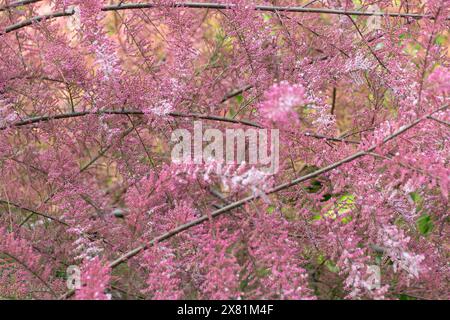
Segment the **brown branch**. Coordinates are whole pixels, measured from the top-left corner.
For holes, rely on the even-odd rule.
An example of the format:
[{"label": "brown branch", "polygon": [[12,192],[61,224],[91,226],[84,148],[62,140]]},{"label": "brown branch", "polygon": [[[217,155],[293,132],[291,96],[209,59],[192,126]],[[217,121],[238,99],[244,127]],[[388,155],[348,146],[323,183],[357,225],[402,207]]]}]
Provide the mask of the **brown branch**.
[{"label": "brown branch", "polygon": [[[412,166],[398,161],[395,163],[400,166],[411,170],[416,171],[423,175],[426,175],[436,180],[441,180],[441,178],[433,175],[429,173],[424,171],[423,169]],[[379,158],[390,161],[393,161],[396,160],[391,157],[384,156],[380,154],[378,154],[374,152],[369,152],[366,154]]]},{"label": "brown branch", "polygon": [[[94,112],[88,111],[73,112],[60,114],[56,115],[33,117],[26,119],[0,127],[0,131],[5,130],[10,127],[20,127],[24,126],[53,120],[74,118],[79,117],[90,115],[144,115],[145,113],[139,110],[102,110]],[[254,127],[258,128],[262,128],[260,125],[247,120],[238,120],[230,118],[211,115],[206,115],[194,113],[186,113],[172,112],[167,115],[177,118],[191,118],[198,119],[211,120],[245,125]]]},{"label": "brown branch", "polygon": [[67,223],[54,217],[48,215],[29,208],[22,206],[12,202],[1,199],[0,198],[0,203],[1,203],[15,207],[24,211],[30,212],[31,213],[51,220],[66,226],[70,226]]},{"label": "brown branch", "polygon": [[447,126],[450,127],[450,123],[446,121],[442,120],[439,119],[431,116],[429,116],[428,119],[430,119],[439,123]]},{"label": "brown branch", "polygon": [[[91,115],[100,115],[104,114],[109,115],[144,115],[144,112],[137,110],[100,110],[102,111],[92,112],[87,111],[81,112],[72,112],[48,116],[34,117],[26,119],[10,124],[7,126],[0,127],[0,131],[5,130],[11,127],[20,127],[55,120],[68,119]],[[261,125],[247,120],[237,120],[232,118],[209,115],[205,115],[193,113],[184,113],[172,112],[167,115],[173,117],[190,118],[216,121],[239,124],[257,128],[264,128]],[[355,144],[359,144],[359,142],[354,140],[348,140],[341,138],[329,137],[324,135],[307,132],[303,136],[331,141]]]},{"label": "brown branch", "polygon": [[15,24],[9,26],[5,28],[4,32],[0,32],[0,36],[1,35],[32,25],[34,23],[40,22],[44,20],[60,17],[69,16],[73,15],[76,12],[72,9],[67,10],[54,12],[48,14],[36,16],[32,18],[24,20]]},{"label": "brown branch", "polygon": [[370,45],[366,40],[364,36],[356,23],[350,15],[348,15],[348,19],[349,18],[356,29],[361,38],[364,43],[368,48],[370,52],[375,58],[382,67],[390,73],[390,71],[386,66],[376,54]]},{"label": "brown branch", "polygon": [[18,258],[4,251],[1,251],[0,253],[2,253],[12,259],[18,263],[25,269],[35,277],[47,287],[47,288],[54,297],[58,297],[56,293],[51,287],[38,273],[34,271],[25,264],[27,263],[25,263]]},{"label": "brown branch", "polygon": [[334,115],[336,105],[337,93],[337,87],[333,87],[332,98],[332,105],[330,113],[333,115]]},{"label": "brown branch", "polygon": [[[242,206],[245,204],[258,199],[261,195],[252,195],[227,205],[213,212],[209,215],[205,215],[197,219],[182,225],[169,231],[134,249],[121,256],[109,264],[109,268],[114,268],[127,261],[148,248],[157,243],[168,239],[188,229],[201,224],[209,219],[217,217],[232,210]],[[365,150],[359,151],[339,161],[317,170],[309,174],[297,178],[293,180],[279,185],[266,192],[267,195],[281,191],[335,169],[342,165],[367,155],[378,147],[378,145],[373,145]],[[384,138],[381,144],[384,144],[394,139],[408,130],[412,128],[435,113],[446,109],[449,105],[446,105],[414,121],[408,125],[402,127],[392,134]],[[65,299],[70,297],[75,293],[74,289],[63,294],[59,299]]]},{"label": "brown branch", "polygon": [[[365,16],[378,16],[395,17],[419,19],[427,18],[432,20],[435,19],[433,16],[410,13],[380,12],[357,11],[322,8],[309,8],[301,7],[279,6],[272,6],[258,5],[253,7],[254,10],[272,12],[312,13],[317,14],[344,15]],[[72,9],[55,12],[30,18],[9,26],[2,32],[0,34],[1,35],[32,25],[34,23],[49,19],[73,15],[76,12]],[[175,8],[211,9],[222,10],[235,8],[236,6],[232,4],[210,3],[194,3],[180,2],[169,6]],[[161,5],[150,3],[132,3],[126,4],[108,5],[103,7],[101,11],[114,11],[136,9],[149,9],[161,7]],[[450,16],[445,19],[450,21]]]},{"label": "brown branch", "polygon": [[260,125],[247,120],[236,120],[236,119],[217,116],[211,115],[205,115],[192,113],[188,114],[182,113],[172,112],[168,114],[173,117],[192,118],[196,119],[213,120],[217,121],[233,123],[246,125],[249,126],[258,128],[262,128],[262,126]]},{"label": "brown branch", "polygon": [[[307,13],[342,15],[369,16],[385,16],[392,17],[413,18],[417,19],[426,18],[432,19],[434,17],[420,14],[380,12],[351,11],[337,9],[321,8],[310,8],[295,6],[278,6],[256,5],[252,8],[257,11],[280,12]],[[175,3],[170,7],[192,8],[209,9],[218,9],[223,10],[236,8],[236,6],[232,4],[216,3],[200,3],[181,2]],[[161,5],[150,3],[129,3],[131,4],[108,5],[102,8],[103,11],[109,11],[133,9],[147,9],[159,7]]]},{"label": "brown branch", "polygon": [[355,140],[349,140],[342,138],[329,137],[324,135],[306,132],[306,133],[303,134],[308,137],[314,137],[312,138],[327,140],[327,141],[340,142],[352,144],[360,144],[360,142]]},{"label": "brown branch", "polygon": [[[69,178],[69,180],[74,178],[85,171],[99,159],[104,156],[109,149],[115,144],[111,143],[100,151],[95,157],[86,164],[80,168],[80,170],[76,174]],[[60,188],[54,191],[44,200],[42,204],[45,204],[49,202],[57,193],[62,187],[64,187],[67,182],[67,179]],[[120,137],[120,140],[126,137],[133,129],[134,128],[129,128],[123,132]],[[32,212],[25,220],[27,220],[33,216]]]},{"label": "brown branch", "polygon": [[[429,39],[425,53],[425,55],[422,72],[421,74],[420,83],[418,94],[417,106],[419,110],[421,108],[422,96],[423,89],[424,85],[426,72],[428,68],[428,59],[433,42],[434,37],[435,33],[435,28],[433,28],[431,33]],[[439,7],[436,14],[436,20],[439,15],[441,10],[441,7]],[[436,21],[435,20],[434,25],[436,25]]]},{"label": "brown branch", "polygon": [[221,103],[223,103],[232,98],[241,94],[246,91],[251,89],[254,86],[250,85],[247,85],[243,87],[235,90],[231,92],[224,97],[223,98],[220,102]]},{"label": "brown branch", "polygon": [[4,5],[0,7],[0,12],[9,10],[10,9],[22,6],[29,4],[30,4],[42,1],[43,0],[21,0],[23,1],[19,1],[13,2],[9,4]]},{"label": "brown branch", "polygon": [[[19,205],[10,201],[5,201],[7,200],[0,199],[0,203],[15,207],[17,208],[32,213],[21,223],[20,223],[19,227],[23,226],[33,215],[36,215],[49,219],[67,227],[72,227],[71,225],[61,220],[44,213]],[[83,233],[83,235],[87,237],[89,239],[93,240],[94,235],[89,233]],[[109,245],[112,247],[114,246],[105,239],[105,238],[101,237],[100,238],[104,243]]]}]

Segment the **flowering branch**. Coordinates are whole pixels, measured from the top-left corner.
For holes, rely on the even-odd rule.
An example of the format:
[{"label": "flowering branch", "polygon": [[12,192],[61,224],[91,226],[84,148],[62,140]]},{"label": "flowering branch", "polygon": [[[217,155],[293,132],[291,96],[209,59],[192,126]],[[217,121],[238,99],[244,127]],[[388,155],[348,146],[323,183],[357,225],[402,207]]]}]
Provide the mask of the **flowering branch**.
[{"label": "flowering branch", "polygon": [[439,123],[447,126],[450,127],[450,122],[449,122],[442,120],[439,119],[431,116],[428,117],[428,118]]},{"label": "flowering branch", "polygon": [[46,281],[36,272],[30,268],[29,268],[27,264],[19,258],[15,256],[14,255],[4,251],[0,251],[0,253],[1,253],[15,261],[36,278],[45,286],[54,297],[58,297],[56,293]]},{"label": "flowering branch", "polygon": [[[254,10],[270,12],[282,12],[305,13],[322,14],[356,16],[381,16],[407,18],[420,19],[426,18],[430,19],[434,19],[433,16],[411,13],[374,12],[320,8],[290,7],[255,5]],[[65,10],[51,13],[34,17],[6,27],[4,32],[0,32],[0,35],[14,31],[31,25],[34,23],[49,19],[74,15],[76,11],[72,8]],[[173,4],[169,7],[180,8],[221,9],[222,10],[232,9],[236,6],[232,4],[208,3],[188,3],[182,2]],[[113,11],[137,9],[150,9],[160,7],[160,5],[149,3],[133,3],[129,4],[108,5],[103,7],[101,11]],[[450,16],[445,19],[450,21]]]},{"label": "flowering branch", "polygon": [[[33,117],[26,119],[0,127],[0,131],[13,127],[20,127],[48,121],[74,118],[91,115],[144,115],[144,111],[134,110],[100,110],[102,111],[90,112],[91,111],[65,113],[56,115],[47,116]],[[215,121],[238,124],[244,125],[257,128],[263,128],[263,126],[248,120],[239,120],[233,118],[199,114],[195,113],[188,113],[190,114],[175,112],[170,112],[168,115],[175,118],[189,118]],[[340,142],[352,144],[359,144],[359,142],[354,140],[349,140],[337,137],[331,137],[319,134],[309,132],[305,132],[304,136],[336,142]]]},{"label": "flowering branch", "polygon": [[[272,12],[284,12],[307,13],[342,15],[369,16],[385,16],[392,17],[413,18],[417,19],[426,18],[433,18],[430,16],[420,14],[408,13],[373,12],[369,12],[348,10],[321,8],[312,8],[288,6],[278,6],[256,5],[252,7],[254,10]],[[180,2],[169,6],[174,7],[191,8],[214,9],[220,9],[222,10],[235,8],[236,6],[232,4],[216,3],[200,3]],[[160,5],[149,3],[134,3],[126,4],[122,3],[117,5],[109,5],[102,8],[103,11],[109,11],[133,9],[157,8]]]},{"label": "flowering branch", "polygon": [[[8,126],[4,126],[0,127],[0,130],[4,130],[10,127],[20,127],[47,121],[65,119],[74,118],[91,115],[144,115],[145,112],[138,110],[102,110],[94,112],[89,111],[73,112],[55,115],[47,116],[34,117],[26,119],[13,123]],[[247,125],[252,127],[261,128],[260,125],[247,120],[239,120],[231,118],[217,116],[211,115],[206,115],[194,113],[187,113],[171,112],[167,114],[172,117],[179,118],[191,118],[224,122]]]},{"label": "flowering branch", "polygon": [[[146,299],[175,299],[194,297],[201,299],[397,299],[397,293],[414,291],[424,298],[440,298],[448,292],[445,270],[447,254],[443,237],[450,198],[448,144],[450,81],[448,48],[449,0],[430,0],[425,3],[390,3],[383,1],[334,7],[314,1],[284,1],[275,3],[252,0],[201,1],[10,0],[0,2],[0,114],[0,251],[11,255],[0,254],[0,297],[49,299],[50,291],[27,268],[39,275],[62,299],[70,296],[74,284],[76,299],[116,299],[141,296]],[[79,270],[68,270],[67,290],[60,274],[69,265],[79,265]],[[371,283],[375,274],[383,275],[382,284],[375,289]],[[126,263],[132,272],[116,272]],[[380,254],[393,263],[378,263]]]},{"label": "flowering branch", "polygon": [[[162,241],[166,240],[184,231],[216,217],[220,216],[232,210],[240,207],[261,197],[261,195],[257,194],[242,199],[227,205],[213,212],[209,215],[205,215],[192,221],[179,226],[153,239],[148,243],[140,246],[126,253],[110,263],[108,267],[112,269],[132,258],[141,252]],[[374,145],[365,150],[359,151],[341,160],[313,172],[277,186],[266,192],[267,196],[289,188],[333,170],[345,164],[370,154],[380,145]],[[386,136],[381,143],[382,145],[394,139],[417,125],[422,121],[427,119],[435,113],[445,110],[448,106],[448,104],[412,122],[408,125],[402,127],[390,135]],[[63,294],[59,299],[66,299],[72,296],[75,292],[74,289]]]},{"label": "flowering branch", "polygon": [[15,207],[21,210],[29,212],[33,214],[33,215],[37,215],[51,220],[66,226],[70,226],[67,223],[61,220],[46,214],[17,204],[12,202],[1,199],[0,198],[0,203],[6,204],[6,205]]},{"label": "flowering branch", "polygon": [[3,32],[0,32],[0,36],[1,35],[12,32],[31,25],[35,23],[40,22],[44,20],[55,18],[68,16],[72,16],[75,12],[72,8],[68,10],[60,11],[42,15],[36,16],[32,18],[24,20],[15,24],[6,27]]}]

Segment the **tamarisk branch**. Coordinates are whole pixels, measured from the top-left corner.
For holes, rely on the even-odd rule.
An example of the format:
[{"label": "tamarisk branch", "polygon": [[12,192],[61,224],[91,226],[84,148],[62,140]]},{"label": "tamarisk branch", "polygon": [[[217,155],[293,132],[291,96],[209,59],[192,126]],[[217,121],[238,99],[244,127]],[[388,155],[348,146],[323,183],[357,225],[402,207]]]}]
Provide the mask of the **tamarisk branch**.
[{"label": "tamarisk branch", "polygon": [[[115,268],[145,250],[157,243],[168,239],[184,231],[208,221],[209,219],[218,217],[232,210],[240,207],[247,203],[251,202],[260,198],[260,195],[252,195],[227,205],[213,212],[209,215],[205,215],[197,219],[173,229],[153,239],[148,243],[140,246],[126,253],[110,263],[108,268]],[[333,170],[345,164],[370,154],[380,145],[373,145],[365,150],[359,151],[349,156],[327,166],[317,170],[311,173],[297,178],[293,180],[279,185],[266,192],[267,195],[273,194],[299,184]],[[428,119],[434,114],[440,111],[447,109],[449,105],[446,105],[436,110],[435,110],[428,114],[417,119],[409,124],[402,127],[393,133],[385,137],[381,143],[383,145],[399,136],[417,125],[421,122]],[[74,290],[70,290],[60,297],[60,299],[66,299],[71,297],[75,292]]]}]

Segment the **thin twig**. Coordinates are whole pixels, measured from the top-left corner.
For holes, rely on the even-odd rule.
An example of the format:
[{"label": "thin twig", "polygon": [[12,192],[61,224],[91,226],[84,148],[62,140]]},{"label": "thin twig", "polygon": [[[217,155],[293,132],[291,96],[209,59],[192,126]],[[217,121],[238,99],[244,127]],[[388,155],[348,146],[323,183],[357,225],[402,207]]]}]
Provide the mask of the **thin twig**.
[{"label": "thin twig", "polygon": [[56,293],[46,281],[37,273],[27,266],[25,262],[24,262],[18,258],[4,251],[0,252],[12,259],[18,263],[25,269],[35,277],[47,287],[47,288],[54,297],[58,297]]},{"label": "thin twig", "polygon": [[43,0],[21,0],[23,1],[19,1],[13,2],[9,4],[4,5],[0,7],[0,12],[2,11],[6,11],[10,9],[22,6],[29,4],[30,4],[42,1]]},{"label": "thin twig", "polygon": [[337,88],[335,87],[333,87],[332,98],[332,105],[330,113],[333,115],[334,115],[336,104]]},{"label": "thin twig", "polygon": [[427,118],[430,119],[439,123],[447,126],[450,127],[450,123],[446,121],[442,120],[439,119],[431,116]]},{"label": "thin twig", "polygon": [[221,103],[223,103],[232,98],[239,95],[244,92],[251,89],[254,86],[250,85],[247,85],[243,87],[235,90],[231,92],[224,97],[223,98],[220,102]]},{"label": "thin twig", "polygon": [[[295,6],[279,6],[255,5],[252,9],[259,11],[278,12],[311,13],[321,14],[344,15],[367,16],[385,16],[392,17],[413,18],[417,19],[426,18],[432,19],[434,17],[425,15],[407,13],[391,12],[382,12],[358,11],[322,8],[310,8]],[[236,5],[232,4],[218,3],[200,3],[180,2],[169,5],[169,7],[194,8],[209,9],[219,9],[223,10],[236,8]],[[112,5],[108,5],[102,8],[103,11],[109,11],[133,9],[147,9],[159,7],[161,5],[150,3],[129,3],[131,4]]]},{"label": "thin twig", "polygon": [[[378,16],[395,17],[419,19],[427,18],[432,20],[436,18],[429,15],[409,13],[357,11],[336,9],[320,8],[290,7],[292,6],[272,6],[258,5],[253,7],[254,10],[262,11],[275,12],[309,13],[319,14],[366,16]],[[55,12],[30,18],[9,26],[2,32],[0,32],[0,35],[14,31],[44,20],[49,19],[73,15],[75,12],[73,8],[67,10]],[[210,3],[195,3],[179,2],[165,7],[180,8],[216,9],[218,10],[233,9],[237,7],[232,4]],[[129,3],[131,4],[108,5],[103,7],[101,11],[114,11],[136,9],[149,9],[161,7],[161,5],[152,3]],[[450,21],[450,16],[445,19]]]},{"label": "thin twig", "polygon": [[[100,110],[102,111],[91,112],[87,111],[81,112],[73,112],[47,116],[33,117],[12,123],[7,126],[0,127],[0,131],[13,127],[20,127],[54,120],[58,120],[81,117],[91,115],[100,115],[104,114],[109,115],[144,115],[144,112],[137,110]],[[193,113],[186,114],[186,113],[171,112],[167,115],[174,117],[190,118],[208,120],[240,124],[257,128],[264,128],[260,124],[246,120],[239,120],[231,118],[211,115],[205,115]],[[330,137],[315,133],[305,132],[303,136],[331,141],[348,143],[353,144],[359,144],[359,142],[354,140],[347,140],[342,138]]]},{"label": "thin twig", "polygon": [[382,67],[389,73],[391,72],[376,54],[370,45],[366,40],[364,36],[356,23],[350,15],[348,15],[348,19],[349,18],[356,29],[361,38],[364,43],[368,48],[371,53]]},{"label": "thin twig", "polygon": [[7,200],[0,199],[0,203],[15,207],[24,211],[26,211],[31,213],[35,215],[41,216],[43,217],[59,223],[66,226],[70,226],[67,223],[54,217],[48,215],[43,213],[14,203],[10,201],[5,201]]},{"label": "thin twig", "polygon": [[328,141],[339,142],[347,143],[352,144],[360,144],[360,142],[355,140],[349,140],[342,138],[338,138],[326,136],[319,134],[317,134],[306,132],[304,135],[308,137],[312,137],[318,139],[323,139]]},{"label": "thin twig", "polygon": [[40,22],[44,20],[60,17],[69,16],[71,16],[75,13],[74,9],[68,9],[70,10],[59,11],[43,15],[36,16],[32,18],[24,20],[15,24],[9,26],[5,28],[5,31],[1,32],[0,31],[0,35],[1,35],[12,32],[31,25],[34,23]]},{"label": "thin twig", "polygon": [[[90,115],[144,115],[145,113],[139,110],[102,110],[94,112],[90,111],[85,111],[65,113],[56,115],[33,117],[26,119],[0,127],[0,131],[5,130],[10,127],[20,127],[33,124],[55,120],[62,119],[75,118]],[[189,113],[171,112],[166,115],[177,118],[190,118],[208,120],[212,120],[237,124],[241,124],[258,128],[262,128],[261,125],[255,123],[247,120],[240,120],[212,115],[208,115],[193,113]]]}]

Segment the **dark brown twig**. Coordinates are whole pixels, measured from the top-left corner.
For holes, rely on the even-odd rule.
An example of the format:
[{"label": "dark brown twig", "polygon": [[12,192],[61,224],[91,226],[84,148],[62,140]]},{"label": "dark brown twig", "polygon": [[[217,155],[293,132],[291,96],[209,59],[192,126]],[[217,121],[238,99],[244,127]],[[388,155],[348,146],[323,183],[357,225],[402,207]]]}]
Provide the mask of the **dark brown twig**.
[{"label": "dark brown twig", "polygon": [[0,12],[3,11],[5,11],[14,8],[22,6],[29,4],[30,4],[42,1],[43,0],[21,0],[23,1],[18,1],[7,4],[0,7]]},{"label": "dark brown twig", "polygon": [[[365,16],[378,16],[395,17],[419,19],[427,18],[430,19],[435,19],[433,16],[410,13],[380,12],[357,11],[322,8],[309,8],[301,7],[279,6],[272,6],[258,5],[253,7],[254,10],[272,12],[312,13],[317,14],[344,15]],[[76,12],[72,9],[55,12],[30,18],[9,26],[2,32],[0,32],[0,35],[14,31],[44,20],[49,19],[73,15]],[[169,6],[175,8],[210,9],[223,10],[236,8],[236,6],[232,4],[210,3],[196,3],[180,2]],[[121,3],[116,5],[108,5],[103,7],[101,11],[113,11],[137,9],[149,9],[161,7],[161,5],[150,3],[133,3],[125,4]],[[450,21],[450,16],[445,19]]]}]

